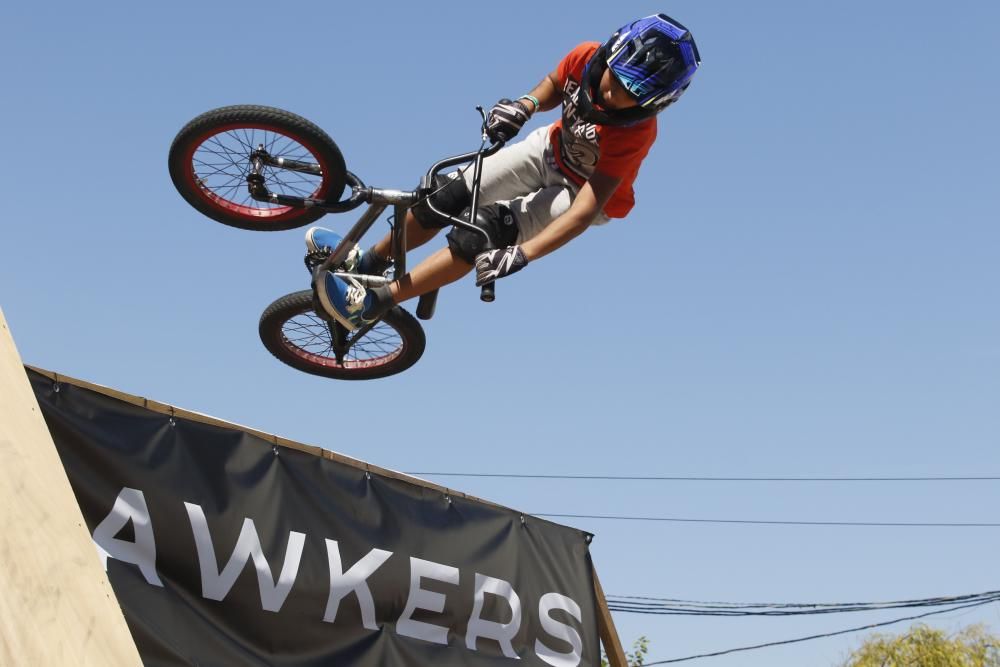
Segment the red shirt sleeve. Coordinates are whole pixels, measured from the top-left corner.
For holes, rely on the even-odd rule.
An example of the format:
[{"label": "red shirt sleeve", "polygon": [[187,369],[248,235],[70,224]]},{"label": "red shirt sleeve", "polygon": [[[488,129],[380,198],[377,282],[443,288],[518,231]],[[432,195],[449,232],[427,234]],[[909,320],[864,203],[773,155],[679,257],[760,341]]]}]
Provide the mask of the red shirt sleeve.
[{"label": "red shirt sleeve", "polygon": [[557,68],[557,73],[561,88],[565,85],[566,80],[571,76],[579,82],[583,70],[596,48],[601,44],[597,42],[585,42],[580,44],[570,51],[560,62]]}]

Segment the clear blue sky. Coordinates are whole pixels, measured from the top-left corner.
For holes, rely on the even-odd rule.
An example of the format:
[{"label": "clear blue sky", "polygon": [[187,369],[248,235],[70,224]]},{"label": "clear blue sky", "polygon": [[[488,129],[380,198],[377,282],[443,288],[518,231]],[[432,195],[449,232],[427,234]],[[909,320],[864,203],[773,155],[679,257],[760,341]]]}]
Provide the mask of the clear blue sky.
[{"label": "clear blue sky", "polygon": [[[25,362],[329,448],[397,470],[651,475],[927,475],[1000,473],[1000,132],[999,4],[992,2],[734,2],[599,3],[578,1],[490,3],[326,2],[16,3],[0,23],[0,67],[4,80],[0,300]],[[499,285],[496,304],[483,305],[470,281],[443,292],[423,360],[402,376],[365,384],[337,383],[300,374],[273,361],[257,340],[257,317],[275,297],[307,287],[301,230],[261,235],[224,227],[197,214],[174,191],[165,168],[169,142],[189,118],[216,106],[253,102],[291,109],[324,127],[340,145],[352,170],[373,186],[410,187],[433,160],[478,146],[476,105],[525,92],[580,40],[602,39],[626,20],[657,11],[670,13],[694,30],[705,64],[684,100],[661,117],[660,137],[637,179],[637,205],[631,217],[593,231]],[[997,590],[999,529],[803,528],[578,521],[597,535],[592,552],[607,593],[730,601],[883,600]],[[440,479],[458,489],[530,512],[795,520],[997,522],[1000,483],[866,485],[637,483]],[[616,617],[624,641],[648,634],[654,660],[844,628],[893,617],[876,615],[763,620]],[[691,663],[727,667],[833,665],[860,639],[851,636]],[[996,606],[934,622],[947,630],[981,620],[1000,632]],[[351,215],[325,219],[338,230],[353,223]]]}]

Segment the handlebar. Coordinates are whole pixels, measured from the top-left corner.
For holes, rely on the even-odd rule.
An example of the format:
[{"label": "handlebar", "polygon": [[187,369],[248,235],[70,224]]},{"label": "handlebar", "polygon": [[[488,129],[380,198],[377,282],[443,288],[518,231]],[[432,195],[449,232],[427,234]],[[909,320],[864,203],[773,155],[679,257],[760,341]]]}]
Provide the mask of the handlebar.
[{"label": "handlebar", "polygon": [[[469,222],[437,210],[428,198],[427,202],[428,208],[434,213],[447,219],[455,225],[483,236],[486,242],[484,251],[495,249],[492,240],[487,232],[473,224],[478,208],[482,163],[484,159],[496,153],[505,145],[505,141],[498,141],[485,148],[485,143],[489,138],[486,131],[487,118],[483,107],[477,106],[483,120],[482,131],[484,146],[477,151],[467,153],[442,160],[432,165],[421,181],[420,187],[424,189],[433,189],[435,180],[435,176],[446,168],[474,161],[474,170]],[[495,281],[482,285],[480,297],[483,302],[493,302],[495,298]]]},{"label": "handlebar", "polygon": [[420,182],[420,188],[432,189],[434,176],[447,168],[475,161],[477,156],[481,155],[485,158],[494,154],[504,146],[506,142],[500,141],[475,151],[443,159],[432,165]]},{"label": "handlebar", "polygon": [[[443,159],[433,164],[422,178],[416,192],[384,191],[368,187],[353,173],[347,172],[347,184],[351,186],[352,193],[349,199],[335,202],[312,202],[327,212],[345,212],[366,203],[374,204],[353,229],[361,229],[359,236],[366,230],[385,207],[384,202],[391,202],[387,195],[393,195],[401,200],[405,197],[407,201],[396,201],[392,203],[412,204],[415,197],[422,196],[431,212],[447,220],[453,225],[482,236],[485,241],[483,251],[496,249],[488,233],[474,224],[478,208],[483,160],[499,151],[506,143],[502,140],[486,145],[489,138],[486,131],[487,119],[486,113],[482,107],[476,106],[483,119],[482,130],[483,144],[478,150]],[[468,221],[436,209],[428,193],[433,193],[436,186],[435,177],[445,169],[470,162],[474,164],[470,217]],[[480,299],[485,302],[493,302],[495,298],[495,283],[491,282],[482,286]],[[307,200],[299,198],[284,197],[300,205]],[[324,269],[331,265],[335,255],[331,255],[324,264]],[[382,206],[377,208],[375,199]]]}]

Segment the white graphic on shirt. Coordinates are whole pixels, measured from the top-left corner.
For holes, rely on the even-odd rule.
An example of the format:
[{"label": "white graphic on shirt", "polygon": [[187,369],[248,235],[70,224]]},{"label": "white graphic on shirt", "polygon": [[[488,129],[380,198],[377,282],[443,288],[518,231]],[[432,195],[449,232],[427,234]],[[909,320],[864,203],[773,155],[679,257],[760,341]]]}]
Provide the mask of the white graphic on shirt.
[{"label": "white graphic on shirt", "polygon": [[600,157],[599,136],[596,124],[585,122],[580,116],[578,105],[580,84],[568,77],[563,88],[561,143],[561,155],[564,165],[582,178],[587,179],[592,175]]}]

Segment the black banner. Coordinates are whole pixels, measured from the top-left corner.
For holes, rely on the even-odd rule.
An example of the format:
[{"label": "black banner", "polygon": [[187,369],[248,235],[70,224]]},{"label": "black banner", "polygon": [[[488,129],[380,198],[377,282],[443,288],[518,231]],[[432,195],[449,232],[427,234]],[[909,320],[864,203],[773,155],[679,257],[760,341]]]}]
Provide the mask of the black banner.
[{"label": "black banner", "polygon": [[274,444],[238,428],[205,423],[189,412],[183,417],[28,371],[37,398],[145,665],[274,665],[449,666],[550,665],[560,667],[600,665],[597,612],[588,534],[480,501],[448,495],[438,488],[367,471],[361,466]]}]

